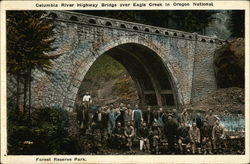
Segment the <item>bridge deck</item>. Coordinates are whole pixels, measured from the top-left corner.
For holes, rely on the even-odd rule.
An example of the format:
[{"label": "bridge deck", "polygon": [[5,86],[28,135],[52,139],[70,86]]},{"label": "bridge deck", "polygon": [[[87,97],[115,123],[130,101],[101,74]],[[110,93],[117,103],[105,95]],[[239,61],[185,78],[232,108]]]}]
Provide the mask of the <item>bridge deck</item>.
[{"label": "bridge deck", "polygon": [[70,22],[78,24],[83,24],[91,26],[97,26],[101,27],[119,29],[141,33],[144,33],[154,35],[158,35],[170,37],[174,37],[182,39],[197,40],[197,41],[214,43],[221,44],[222,44],[227,41],[217,38],[218,37],[213,37],[202,35],[196,34],[198,33],[193,33],[177,30],[160,27],[143,24],[132,22],[115,19],[109,18],[90,15],[86,14],[78,13],[67,11],[47,11],[50,16],[57,20],[62,21]]}]

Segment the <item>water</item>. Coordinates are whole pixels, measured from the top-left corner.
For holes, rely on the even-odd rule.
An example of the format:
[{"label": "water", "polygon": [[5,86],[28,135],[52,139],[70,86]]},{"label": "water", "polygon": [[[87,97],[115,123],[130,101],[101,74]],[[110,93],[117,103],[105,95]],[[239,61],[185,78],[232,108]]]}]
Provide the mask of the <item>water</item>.
[{"label": "water", "polygon": [[[244,132],[245,130],[245,119],[243,115],[216,115],[216,118],[217,116],[220,120],[220,122],[223,126],[224,125],[226,131],[239,131]],[[191,119],[188,124],[189,124],[190,127],[192,125],[192,121],[194,117],[194,116],[191,115]],[[203,117],[205,117],[204,115]]]},{"label": "water", "polygon": [[244,116],[238,115],[240,116],[232,115],[230,116],[217,116],[220,118],[220,122],[224,125],[226,130],[229,131],[245,131],[245,120]]}]

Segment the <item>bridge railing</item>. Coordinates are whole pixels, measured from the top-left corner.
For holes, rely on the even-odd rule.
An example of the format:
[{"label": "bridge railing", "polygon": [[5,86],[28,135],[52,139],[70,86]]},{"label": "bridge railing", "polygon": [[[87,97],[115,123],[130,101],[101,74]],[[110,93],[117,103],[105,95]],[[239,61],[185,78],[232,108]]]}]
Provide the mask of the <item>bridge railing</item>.
[{"label": "bridge railing", "polygon": [[121,30],[132,31],[140,33],[144,33],[154,35],[158,35],[172,37],[181,38],[183,39],[194,40],[202,42],[206,42],[219,44],[223,44],[227,41],[220,39],[216,37],[211,37],[203,35],[198,35],[197,33],[193,33],[182,31],[171,29],[154,26],[131,22],[115,19],[90,15],[78,13],[67,11],[59,11],[53,10],[55,11],[46,11],[49,17],[56,20],[61,21],[71,22],[72,23],[83,24],[91,26],[97,26],[109,28],[113,28]]}]

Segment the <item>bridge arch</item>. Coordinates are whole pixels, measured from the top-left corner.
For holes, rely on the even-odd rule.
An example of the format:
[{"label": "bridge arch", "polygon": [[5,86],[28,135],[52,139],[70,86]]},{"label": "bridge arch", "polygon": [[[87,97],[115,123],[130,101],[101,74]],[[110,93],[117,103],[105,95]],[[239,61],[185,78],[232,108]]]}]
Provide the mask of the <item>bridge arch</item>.
[{"label": "bridge arch", "polygon": [[[71,94],[65,94],[64,102],[74,101],[74,103],[76,102],[77,95],[82,81],[83,81],[86,74],[92,65],[99,57],[105,53],[109,55],[115,59],[123,65],[127,70],[136,84],[137,92],[138,90],[140,100],[143,105],[162,105],[173,106],[177,107],[184,104],[183,99],[181,88],[178,82],[176,74],[171,63],[167,58],[169,51],[158,46],[154,43],[142,37],[128,37],[124,38],[122,37],[107,40],[100,42],[101,38],[97,39],[97,41],[91,44],[90,49],[81,53],[84,53],[78,62],[82,63],[74,70],[74,75],[71,80],[70,86],[68,86],[68,92]],[[68,107],[68,103],[64,103],[63,107],[69,110],[73,110],[75,103],[69,106]],[[168,104],[168,101],[165,99],[171,99],[171,94],[173,99],[174,104]],[[152,99],[155,99],[156,104]],[[71,97],[66,96],[70,95]]]}]

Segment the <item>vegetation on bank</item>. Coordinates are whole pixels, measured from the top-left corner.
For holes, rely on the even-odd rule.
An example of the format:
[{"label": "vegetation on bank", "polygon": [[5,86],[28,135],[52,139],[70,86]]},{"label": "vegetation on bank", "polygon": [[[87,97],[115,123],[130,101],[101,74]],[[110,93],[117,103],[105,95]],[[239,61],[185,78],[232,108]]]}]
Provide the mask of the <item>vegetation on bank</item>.
[{"label": "vegetation on bank", "polygon": [[16,79],[16,86],[12,89],[16,91],[15,100],[16,108],[19,108],[21,101],[23,105],[24,115],[28,114],[30,119],[31,110],[32,94],[31,90],[32,80],[32,70],[37,69],[49,74],[52,66],[52,60],[53,60],[60,56],[52,56],[48,54],[56,49],[52,44],[55,40],[54,33],[54,26],[52,20],[47,18],[44,11],[8,11],[6,15],[7,31],[7,73],[11,76]]},{"label": "vegetation on bank", "polygon": [[124,73],[125,69],[121,64],[110,56],[103,54],[105,55],[101,55],[93,64],[90,68],[88,72],[85,77],[86,79],[95,78],[106,78],[104,79],[114,78]]},{"label": "vegetation on bank", "polygon": [[63,154],[71,151],[72,140],[68,138],[66,127],[67,121],[65,114],[62,109],[54,108],[35,109],[31,107],[32,98],[31,86],[32,84],[32,70],[37,69],[50,75],[50,70],[52,66],[52,60],[53,60],[60,56],[52,56],[48,54],[56,49],[52,45],[55,39],[54,36],[54,28],[52,20],[46,18],[45,12],[41,11],[7,11],[6,17],[7,23],[7,73],[16,82],[11,84],[12,90],[15,94],[11,95],[14,97],[8,97],[7,113],[8,115],[7,120],[8,154]]},{"label": "vegetation on bank", "polygon": [[8,136],[8,155],[33,155],[68,154],[77,154],[80,150],[79,146],[78,141],[70,136],[67,129],[69,125],[69,122],[67,112],[62,109],[57,107],[49,108],[33,109],[32,115],[29,121],[25,118],[21,117],[20,112],[16,111],[14,105],[12,109],[10,104],[8,110],[7,132]]}]

